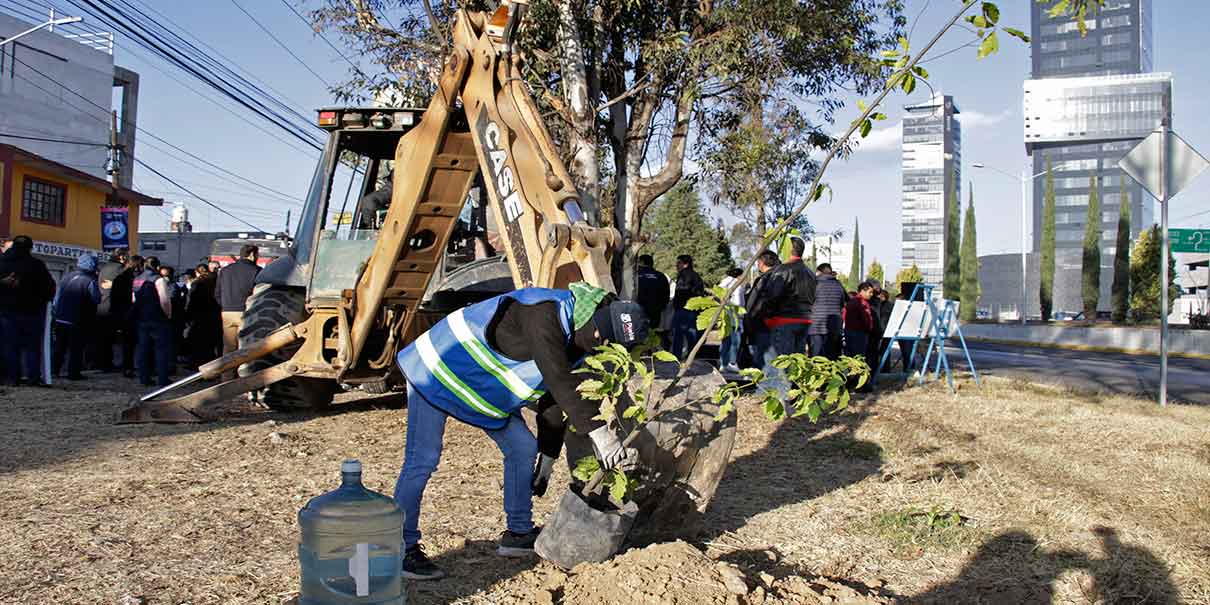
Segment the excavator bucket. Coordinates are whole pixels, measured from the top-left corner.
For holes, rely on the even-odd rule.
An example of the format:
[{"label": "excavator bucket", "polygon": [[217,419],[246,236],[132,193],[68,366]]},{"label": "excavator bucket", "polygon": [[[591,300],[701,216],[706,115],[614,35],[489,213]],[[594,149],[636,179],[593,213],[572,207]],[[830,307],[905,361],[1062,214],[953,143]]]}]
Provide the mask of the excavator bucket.
[{"label": "excavator bucket", "polygon": [[231,399],[243,393],[263,388],[293,375],[292,362],[285,362],[245,376],[174,398],[165,400],[161,397],[198,381],[217,379],[225,372],[237,369],[241,365],[261,358],[304,337],[307,331],[305,327],[287,324],[252,346],[240,349],[202,365],[197,372],[179,381],[132,400],[130,407],[120,412],[116,424],[155,423],[192,423],[203,422],[210,419],[205,412],[206,408]]}]

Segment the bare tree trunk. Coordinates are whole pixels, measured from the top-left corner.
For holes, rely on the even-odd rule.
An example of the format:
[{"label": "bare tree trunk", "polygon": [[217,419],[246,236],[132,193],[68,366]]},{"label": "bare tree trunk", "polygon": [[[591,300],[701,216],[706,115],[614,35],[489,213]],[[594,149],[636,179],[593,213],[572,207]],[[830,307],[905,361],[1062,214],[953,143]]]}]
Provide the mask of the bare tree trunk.
[{"label": "bare tree trunk", "polygon": [[572,121],[568,141],[572,153],[569,171],[576,181],[576,185],[581,197],[581,207],[591,224],[599,224],[600,175],[595,134],[595,101],[584,56],[582,37],[576,22],[577,0],[559,0],[558,5],[558,18],[557,36],[559,43],[563,94]]}]

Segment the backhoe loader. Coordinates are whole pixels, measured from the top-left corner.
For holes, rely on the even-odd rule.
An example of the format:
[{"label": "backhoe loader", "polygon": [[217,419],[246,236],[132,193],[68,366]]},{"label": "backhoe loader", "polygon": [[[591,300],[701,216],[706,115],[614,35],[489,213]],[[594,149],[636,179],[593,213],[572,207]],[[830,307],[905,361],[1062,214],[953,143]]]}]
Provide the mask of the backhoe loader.
[{"label": "backhoe loader", "polygon": [[[146,395],[120,414],[119,422],[198,422],[215,418],[214,405],[250,391],[267,389],[266,402],[276,408],[321,408],[329,404],[340,383],[363,383],[379,389],[401,379],[394,363],[397,352],[441,317],[460,307],[521,286],[562,287],[578,279],[616,293],[608,259],[621,240],[616,230],[590,226],[580,208],[576,188],[560,158],[522,77],[512,41],[528,7],[527,0],[504,0],[493,14],[459,9],[453,26],[451,50],[428,108],[334,108],[318,110],[318,124],[330,132],[290,252],[263,269],[246,307],[238,350],[202,366],[196,374]],[[735,414],[720,418],[711,396],[723,380],[716,370],[699,361],[675,389],[664,390],[656,420],[642,427],[634,444],[644,470],[636,497],[640,512],[635,531],[647,540],[688,531],[713,496],[727,463],[735,434]],[[388,207],[359,203],[348,213],[349,191],[339,209],[334,207],[333,177],[340,162],[365,169],[358,200],[391,183]],[[241,377],[169,399],[174,392],[200,379],[213,379],[237,367]],[[583,435],[567,434],[568,461],[592,453]],[[670,383],[677,364],[657,366],[657,385]],[[496,225],[494,241],[487,234],[489,209]]]},{"label": "backhoe loader", "polygon": [[[314,175],[290,252],[261,271],[240,329],[240,349],[202,366],[197,374],[146,395],[121,415],[120,422],[197,422],[210,418],[207,408],[245,392],[266,390],[265,403],[278,409],[316,409],[328,405],[341,384],[365,384],[379,391],[400,379],[394,361],[397,352],[438,318],[459,307],[517,287],[559,287],[580,279],[614,292],[608,259],[620,240],[616,230],[589,226],[580,210],[577,193],[520,75],[512,40],[528,4],[506,1],[494,14],[460,11],[452,31],[453,45],[428,108],[331,108],[318,110],[318,125],[329,132],[326,148]],[[368,208],[334,207],[341,193],[331,191],[340,162],[365,169],[357,199],[384,185],[390,172],[390,206],[367,217]],[[165,400],[187,383],[213,378],[239,366],[238,379]],[[492,252],[485,233],[487,205],[497,221],[499,256],[476,259]]]}]

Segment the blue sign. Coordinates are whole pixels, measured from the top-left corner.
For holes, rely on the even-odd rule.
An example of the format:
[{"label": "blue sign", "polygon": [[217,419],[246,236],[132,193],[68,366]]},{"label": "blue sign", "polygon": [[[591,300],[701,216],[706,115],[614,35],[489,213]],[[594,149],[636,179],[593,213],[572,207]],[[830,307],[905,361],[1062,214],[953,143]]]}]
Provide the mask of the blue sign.
[{"label": "blue sign", "polygon": [[120,248],[129,248],[128,218],[129,214],[128,208],[122,207],[101,207],[101,231],[102,249],[107,252]]}]

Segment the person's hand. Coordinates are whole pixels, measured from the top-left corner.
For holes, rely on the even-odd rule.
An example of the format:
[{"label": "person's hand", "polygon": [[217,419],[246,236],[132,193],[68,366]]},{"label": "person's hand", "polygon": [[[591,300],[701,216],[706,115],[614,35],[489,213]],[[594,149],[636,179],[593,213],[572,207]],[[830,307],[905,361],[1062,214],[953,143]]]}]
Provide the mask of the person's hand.
[{"label": "person's hand", "polygon": [[531,490],[534,496],[543,496],[546,491],[556,458],[550,457],[540,453],[536,460],[533,475],[531,482]]},{"label": "person's hand", "polygon": [[594,453],[604,470],[610,470],[624,465],[633,451],[623,447],[614,432],[606,425],[592,431],[588,434],[593,446]]}]

